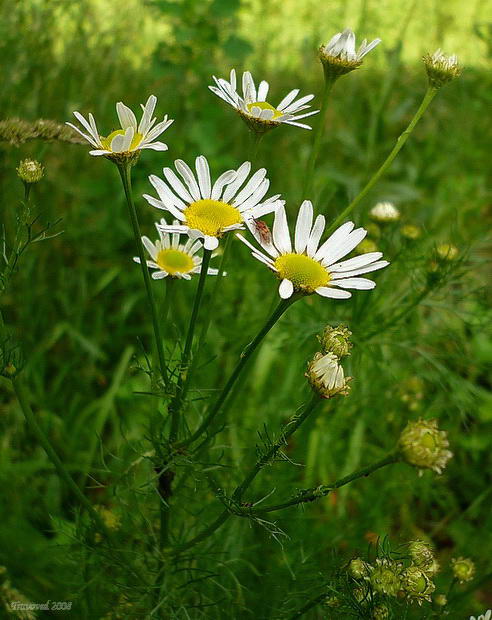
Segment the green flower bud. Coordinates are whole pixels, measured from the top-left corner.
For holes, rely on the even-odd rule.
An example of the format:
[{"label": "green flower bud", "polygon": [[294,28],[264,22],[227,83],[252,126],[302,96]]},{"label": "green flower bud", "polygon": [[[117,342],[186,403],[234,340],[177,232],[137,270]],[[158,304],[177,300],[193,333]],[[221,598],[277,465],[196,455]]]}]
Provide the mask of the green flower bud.
[{"label": "green flower bud", "polygon": [[391,596],[396,596],[402,587],[402,564],[388,559],[376,559],[376,566],[374,567],[370,577],[370,582],[374,590],[377,592]]},{"label": "green flower bud", "polygon": [[432,548],[430,544],[424,541],[420,540],[410,541],[409,546],[409,554],[415,565],[424,569],[425,569],[427,573],[426,567],[430,566],[434,561],[434,556]]},{"label": "green flower bud", "polygon": [[16,170],[19,177],[24,183],[32,184],[40,181],[44,175],[44,168],[41,163],[35,160],[25,159],[20,162]]},{"label": "green flower bud", "polygon": [[422,234],[422,230],[419,226],[412,224],[407,224],[402,226],[400,230],[400,234],[406,239],[413,241],[417,240]]},{"label": "green flower bud", "polygon": [[390,616],[390,612],[387,606],[385,605],[377,605],[373,610],[373,615],[372,616],[373,620],[387,620]]},{"label": "green flower bud", "polygon": [[475,574],[475,565],[473,561],[469,558],[459,557],[451,560],[451,565],[454,577],[461,583],[469,582],[474,578]]},{"label": "green flower bud", "polygon": [[456,55],[447,56],[438,49],[432,55],[426,54],[423,58],[429,81],[430,86],[434,88],[440,88],[447,83],[458,77],[461,73],[462,69],[458,62],[458,59]]},{"label": "green flower bud", "polygon": [[433,600],[435,604],[442,607],[446,605],[447,605],[447,597],[443,594],[439,594],[435,596]]},{"label": "green flower bud", "polygon": [[350,575],[356,579],[365,579],[369,577],[372,567],[368,563],[364,561],[360,558],[355,558],[350,561],[348,568]]},{"label": "green flower bud", "polygon": [[443,243],[437,246],[436,251],[437,256],[438,260],[445,261],[452,261],[456,259],[459,253],[458,249],[452,244]]},{"label": "green flower bud", "polygon": [[411,566],[403,572],[402,581],[402,586],[403,590],[407,596],[418,601],[420,605],[424,600],[431,601],[431,594],[436,588],[424,570],[416,566]]},{"label": "green flower bud", "polygon": [[352,344],[350,341],[350,337],[353,333],[345,327],[340,325],[336,327],[327,326],[324,330],[322,335],[318,337],[322,350],[323,354],[332,353],[339,358],[349,355]]},{"label": "green flower bud", "polygon": [[452,457],[452,453],[448,449],[449,443],[445,432],[438,430],[437,424],[437,420],[426,420],[420,419],[415,422],[409,422],[400,435],[399,443],[400,451],[405,461],[409,464],[422,469],[430,469],[440,474],[446,466],[448,460]]},{"label": "green flower bud", "polygon": [[374,252],[378,251],[378,247],[375,242],[371,239],[365,238],[360,242],[358,246],[358,250],[362,253],[365,253]]}]

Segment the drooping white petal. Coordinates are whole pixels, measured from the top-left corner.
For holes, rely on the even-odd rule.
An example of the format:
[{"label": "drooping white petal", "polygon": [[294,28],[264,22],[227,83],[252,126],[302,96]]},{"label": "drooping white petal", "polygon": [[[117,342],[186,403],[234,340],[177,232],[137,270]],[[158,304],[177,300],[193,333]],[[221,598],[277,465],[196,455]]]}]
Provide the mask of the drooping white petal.
[{"label": "drooping white petal", "polygon": [[143,244],[147,251],[154,260],[158,259],[157,258],[157,254],[158,252],[156,246],[152,243],[148,237],[142,235],[141,239]]},{"label": "drooping white petal", "polygon": [[116,109],[119,121],[122,129],[126,130],[127,128],[132,127],[135,133],[137,130],[137,123],[135,115],[131,109],[121,102],[116,103]]},{"label": "drooping white petal", "polygon": [[363,267],[369,264],[379,260],[382,256],[382,252],[369,252],[330,266],[330,270],[332,273],[338,271],[349,271],[358,268]]},{"label": "drooping white petal", "polygon": [[282,299],[287,299],[291,297],[294,291],[294,287],[293,283],[289,280],[287,279],[283,279],[280,284],[279,289],[279,294]]}]

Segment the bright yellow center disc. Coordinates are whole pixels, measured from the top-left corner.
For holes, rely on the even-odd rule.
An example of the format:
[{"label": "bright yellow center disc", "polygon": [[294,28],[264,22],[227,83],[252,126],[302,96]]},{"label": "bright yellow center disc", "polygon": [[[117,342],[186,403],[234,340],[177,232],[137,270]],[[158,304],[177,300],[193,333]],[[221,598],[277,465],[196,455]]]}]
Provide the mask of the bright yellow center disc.
[{"label": "bright yellow center disc", "polygon": [[307,256],[293,253],[289,253],[280,256],[276,259],[274,264],[281,279],[287,279],[291,281],[296,289],[301,289],[311,293],[317,288],[328,284],[330,280],[330,276],[327,270],[317,261]]},{"label": "bright yellow center disc", "polygon": [[180,250],[174,249],[164,249],[158,252],[156,261],[160,268],[172,275],[179,273],[188,273],[195,267],[194,263],[191,257],[186,253]]},{"label": "bright yellow center disc", "polygon": [[[123,129],[114,131],[109,135],[105,138],[100,136],[101,143],[105,150],[111,150],[111,143],[114,137],[118,135],[124,135],[125,131]],[[128,150],[133,150],[139,145],[143,138],[143,135],[138,132],[136,132],[133,137],[132,141]]]},{"label": "bright yellow center disc", "polygon": [[220,237],[224,228],[240,223],[243,221],[239,210],[232,206],[224,202],[208,199],[203,199],[193,203],[186,208],[183,213],[186,219],[186,223],[190,228],[198,230],[204,234],[209,236]]},{"label": "bright yellow center disc", "polygon": [[275,120],[276,119],[284,114],[283,112],[278,110],[271,105],[265,101],[259,102],[253,102],[246,105],[249,112],[252,112],[252,107],[258,107],[262,110],[271,110],[274,114],[271,120]]}]

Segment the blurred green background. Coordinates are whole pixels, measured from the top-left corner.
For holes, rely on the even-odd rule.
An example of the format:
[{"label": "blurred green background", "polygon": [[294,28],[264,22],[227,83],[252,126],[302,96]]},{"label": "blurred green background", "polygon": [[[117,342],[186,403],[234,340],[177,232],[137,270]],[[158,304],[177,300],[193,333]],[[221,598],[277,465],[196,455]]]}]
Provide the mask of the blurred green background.
[{"label": "blurred green background", "polygon": [[[320,95],[323,77],[315,50],[345,26],[354,28],[359,39],[381,37],[384,42],[367,56],[362,67],[336,84],[316,176],[314,202],[317,210],[333,218],[360,189],[411,118],[427,87],[421,56],[438,48],[459,55],[464,75],[441,91],[392,168],[354,215],[357,224],[368,224],[367,208],[379,200],[392,200],[402,212],[402,223],[422,226],[423,236],[411,247],[394,227],[371,236],[395,267],[376,277],[378,288],[342,303],[310,298],[298,305],[268,339],[248,380],[247,399],[229,409],[229,423],[209,459],[224,457],[230,469],[220,472],[229,488],[254,456],[255,433],[265,423],[274,431],[307,396],[303,378],[306,360],[317,350],[314,336],[327,323],[347,322],[354,333],[355,345],[348,372],[354,376],[353,394],[301,432],[292,448],[292,460],[306,464],[302,469],[280,466],[282,483],[268,470],[258,489],[305,487],[330,481],[380,457],[390,449],[408,418],[437,417],[448,432],[454,456],[444,476],[423,475],[398,465],[303,510],[279,516],[279,525],[291,538],[281,546],[265,532],[237,518],[224,528],[216,560],[202,549],[197,561],[218,576],[180,595],[189,616],[174,602],[177,618],[275,617],[303,603],[342,559],[381,535],[399,542],[428,535],[436,545],[443,568],[442,584],[449,583],[448,559],[459,554],[472,557],[484,582],[457,601],[454,619],[492,607],[491,433],[492,429],[490,271],[490,112],[492,100],[492,2],[488,0],[344,1],[244,0],[118,1],[114,0],[0,0],[1,118],[72,120],[72,111],[93,112],[103,134],[116,125],[115,103],[121,99],[135,110],[152,93],[158,95],[157,115],[177,119],[162,139],[170,146],[167,154],[146,151],[134,171],[135,196],[149,191],[148,176],[179,157],[190,163],[198,153],[209,157],[214,175],[247,159],[250,138],[238,116],[207,89],[212,74],[226,78],[232,66],[269,81],[274,106],[293,87]],[[14,171],[20,159],[33,156],[46,166],[46,178],[33,189],[32,200],[43,221],[61,219],[58,237],[29,249],[3,301],[4,312],[23,348],[33,407],[80,484],[88,481],[90,497],[118,514],[125,537],[144,557],[143,538],[150,535],[154,496],[144,482],[152,468],[145,462],[131,469],[148,447],[143,440],[155,398],[133,394],[148,390],[142,351],[152,339],[140,271],[132,264],[133,240],[116,168],[105,159],[89,157],[86,146],[36,140],[19,145],[0,142],[0,182],[4,228],[12,231],[23,188]],[[101,558],[88,587],[84,571],[93,560],[75,543],[73,505],[23,421],[7,380],[2,379],[0,474],[0,564],[6,566],[11,583],[33,601],[75,599],[74,617],[101,618],[126,597],[135,607],[118,617],[141,617],[136,590],[116,584]],[[221,303],[216,306],[198,388],[219,387],[242,347],[260,325],[275,295],[276,280],[236,242]],[[305,130],[283,126],[265,137],[257,163],[267,167],[273,192],[282,193],[291,214],[297,211],[311,136]],[[442,242],[456,244],[460,257],[419,307],[393,326],[390,319],[412,302],[428,276],[435,245]],[[199,499],[185,484],[181,540],[194,532],[188,511],[208,522],[219,509],[198,472]],[[194,287],[178,282],[169,332],[180,336],[185,328]],[[142,230],[152,237],[152,222],[162,215],[137,198]],[[190,421],[201,402],[191,403]],[[374,325],[389,326],[373,336]],[[311,618],[332,617],[313,610]],[[416,609],[408,617],[428,617]]]}]

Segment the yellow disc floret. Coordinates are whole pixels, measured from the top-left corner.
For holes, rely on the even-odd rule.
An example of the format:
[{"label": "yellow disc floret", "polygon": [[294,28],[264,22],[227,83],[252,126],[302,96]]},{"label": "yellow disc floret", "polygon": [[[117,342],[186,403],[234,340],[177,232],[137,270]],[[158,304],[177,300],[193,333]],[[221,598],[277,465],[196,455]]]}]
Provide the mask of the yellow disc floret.
[{"label": "yellow disc floret", "polygon": [[198,230],[207,236],[220,237],[224,229],[235,224],[240,224],[243,220],[241,214],[238,209],[225,202],[209,199],[203,199],[190,204],[183,212],[186,219],[186,224],[192,229]]},{"label": "yellow disc floret", "polygon": [[167,272],[172,276],[178,273],[184,274],[185,273],[189,273],[195,266],[191,256],[183,251],[176,249],[169,248],[158,251],[156,262],[162,270]]},{"label": "yellow disc floret", "polygon": [[274,120],[284,115],[282,111],[276,109],[272,105],[265,101],[258,102],[253,102],[246,105],[247,109],[251,114],[253,107],[257,107],[263,110],[269,110],[273,111],[273,117],[269,120]]},{"label": "yellow disc floret", "polygon": [[[106,150],[112,150],[111,147],[112,140],[118,135],[124,135],[126,131],[122,129],[114,131],[105,138],[100,136],[101,144]],[[132,141],[128,150],[134,150],[139,145],[143,138],[143,135],[138,132],[135,132]]]},{"label": "yellow disc floret", "polygon": [[278,272],[280,278],[290,280],[293,284],[295,289],[304,291],[312,294],[318,287],[326,286],[329,282],[331,278],[329,272],[318,262],[309,256],[293,253],[289,253],[280,256],[276,259],[274,265]]}]

